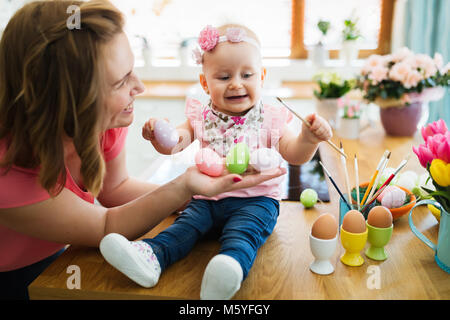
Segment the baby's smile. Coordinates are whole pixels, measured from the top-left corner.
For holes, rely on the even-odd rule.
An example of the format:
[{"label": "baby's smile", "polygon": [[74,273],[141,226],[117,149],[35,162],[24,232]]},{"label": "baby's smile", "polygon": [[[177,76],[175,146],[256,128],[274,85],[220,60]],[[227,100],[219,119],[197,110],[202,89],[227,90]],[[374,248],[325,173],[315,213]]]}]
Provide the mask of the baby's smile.
[{"label": "baby's smile", "polygon": [[228,101],[233,102],[240,102],[249,97],[248,94],[243,94],[245,95],[233,95],[225,97]]}]

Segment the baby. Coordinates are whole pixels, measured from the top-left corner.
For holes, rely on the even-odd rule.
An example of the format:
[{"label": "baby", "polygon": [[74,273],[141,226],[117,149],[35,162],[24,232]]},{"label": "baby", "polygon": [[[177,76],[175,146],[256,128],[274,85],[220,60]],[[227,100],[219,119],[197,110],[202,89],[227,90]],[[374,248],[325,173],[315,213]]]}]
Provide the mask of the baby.
[{"label": "baby", "polygon": [[[300,134],[296,135],[288,129],[286,125],[293,117],[285,108],[264,105],[261,100],[261,93],[267,70],[262,65],[259,40],[251,30],[241,25],[226,25],[217,29],[209,25],[200,32],[199,43],[202,50],[196,53],[197,62],[202,64],[201,85],[210,98],[209,105],[202,105],[198,100],[188,99],[186,106],[187,121],[177,128],[181,137],[177,145],[169,150],[158,143],[152,131],[155,119],[151,119],[143,126],[143,136],[150,141],[158,152],[169,154],[183,150],[196,139],[200,140],[201,146],[211,148],[223,157],[236,143],[245,142],[251,151],[261,148],[275,148],[286,161],[292,164],[299,164],[309,161],[317,150],[319,142],[330,139],[332,135],[331,128],[323,118],[312,114],[306,118],[312,127],[303,126]],[[142,286],[149,287],[156,285],[163,270],[188,254],[199,239],[212,229],[220,228],[220,252],[211,259],[205,270],[201,285],[200,299],[230,299],[235,295],[253,265],[257,252],[274,229],[279,212],[279,202],[281,198],[280,181],[284,177],[278,177],[251,188],[224,193],[212,198],[196,196],[172,225],[152,239],[145,239],[131,242],[119,234],[109,234],[101,241],[100,250],[107,261],[117,269]]]}]

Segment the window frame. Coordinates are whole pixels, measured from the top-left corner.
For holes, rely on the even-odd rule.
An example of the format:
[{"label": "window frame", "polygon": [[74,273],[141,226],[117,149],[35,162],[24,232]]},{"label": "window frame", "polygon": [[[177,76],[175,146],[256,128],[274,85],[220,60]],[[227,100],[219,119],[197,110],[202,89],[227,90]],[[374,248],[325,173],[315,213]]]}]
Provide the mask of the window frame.
[{"label": "window frame", "polygon": [[[391,32],[392,28],[394,4],[395,0],[381,0],[381,15],[380,30],[378,36],[378,46],[376,49],[368,50],[359,50],[358,58],[366,58],[373,54],[377,54],[382,55],[390,53],[391,47]],[[305,0],[292,0],[292,20],[291,43],[291,52],[290,59],[307,59],[308,55],[308,51],[304,44],[304,28],[305,6]],[[339,58],[339,50],[329,50],[330,55],[330,59],[335,59]]]}]

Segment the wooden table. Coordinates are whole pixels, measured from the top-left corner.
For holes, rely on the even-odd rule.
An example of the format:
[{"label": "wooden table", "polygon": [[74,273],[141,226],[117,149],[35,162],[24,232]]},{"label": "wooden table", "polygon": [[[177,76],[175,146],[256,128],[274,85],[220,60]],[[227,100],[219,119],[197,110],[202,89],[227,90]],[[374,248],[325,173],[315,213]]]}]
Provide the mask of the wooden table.
[{"label": "wooden table", "polygon": [[[450,276],[435,264],[433,251],[414,236],[409,227],[407,215],[394,222],[394,230],[391,240],[386,247],[389,258],[382,262],[373,261],[364,256],[365,262],[361,267],[347,267],[338,260],[344,250],[339,242],[332,263],[335,267],[335,273],[323,276],[312,273],[308,265],[314,260],[309,247],[309,234],[313,223],[320,214],[328,212],[338,217],[338,195],[329,182],[331,202],[318,204],[312,209],[305,210],[299,202],[282,202],[280,215],[273,233],[259,251],[254,265],[234,299],[450,299]],[[156,287],[148,289],[140,287],[108,264],[96,248],[70,247],[29,286],[30,299],[198,299],[203,272],[209,260],[218,252],[219,244],[216,240],[205,240],[200,242],[186,258],[169,267],[162,275]],[[421,173],[425,172],[412,151],[412,146],[422,142],[418,132],[414,138],[394,138],[385,136],[383,129],[379,126],[364,131],[359,140],[342,140],[348,159],[348,168],[351,182],[354,182],[353,155],[357,153],[359,161],[360,182],[368,181],[385,149],[393,152],[388,166],[396,167],[407,153],[411,154],[411,158],[405,170],[412,170]],[[418,229],[433,241],[437,242],[438,222],[424,206],[415,211],[414,221]],[[323,161],[339,185],[343,186],[343,176],[338,154],[326,144],[321,144],[320,150]],[[81,273],[81,288],[69,290],[66,283],[71,274],[66,271],[70,265],[79,266]],[[171,224],[176,216],[170,216],[145,236],[153,237]],[[340,139],[333,136],[333,142],[339,144]],[[377,288],[376,276],[380,280]]]}]

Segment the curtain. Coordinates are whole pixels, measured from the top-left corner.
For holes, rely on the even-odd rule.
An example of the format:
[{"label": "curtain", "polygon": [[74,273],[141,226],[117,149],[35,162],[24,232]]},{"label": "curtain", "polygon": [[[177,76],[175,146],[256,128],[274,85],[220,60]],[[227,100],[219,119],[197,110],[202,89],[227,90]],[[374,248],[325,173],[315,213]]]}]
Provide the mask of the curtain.
[{"label": "curtain", "polygon": [[[450,38],[449,34],[450,28],[450,0],[408,0],[405,9],[405,45],[416,53],[424,53],[433,57],[436,52],[440,53],[443,57],[444,65],[450,60]],[[450,89],[447,87],[444,97],[439,101],[430,103],[428,123],[438,120],[440,118],[444,119],[447,125],[450,125]]]}]

